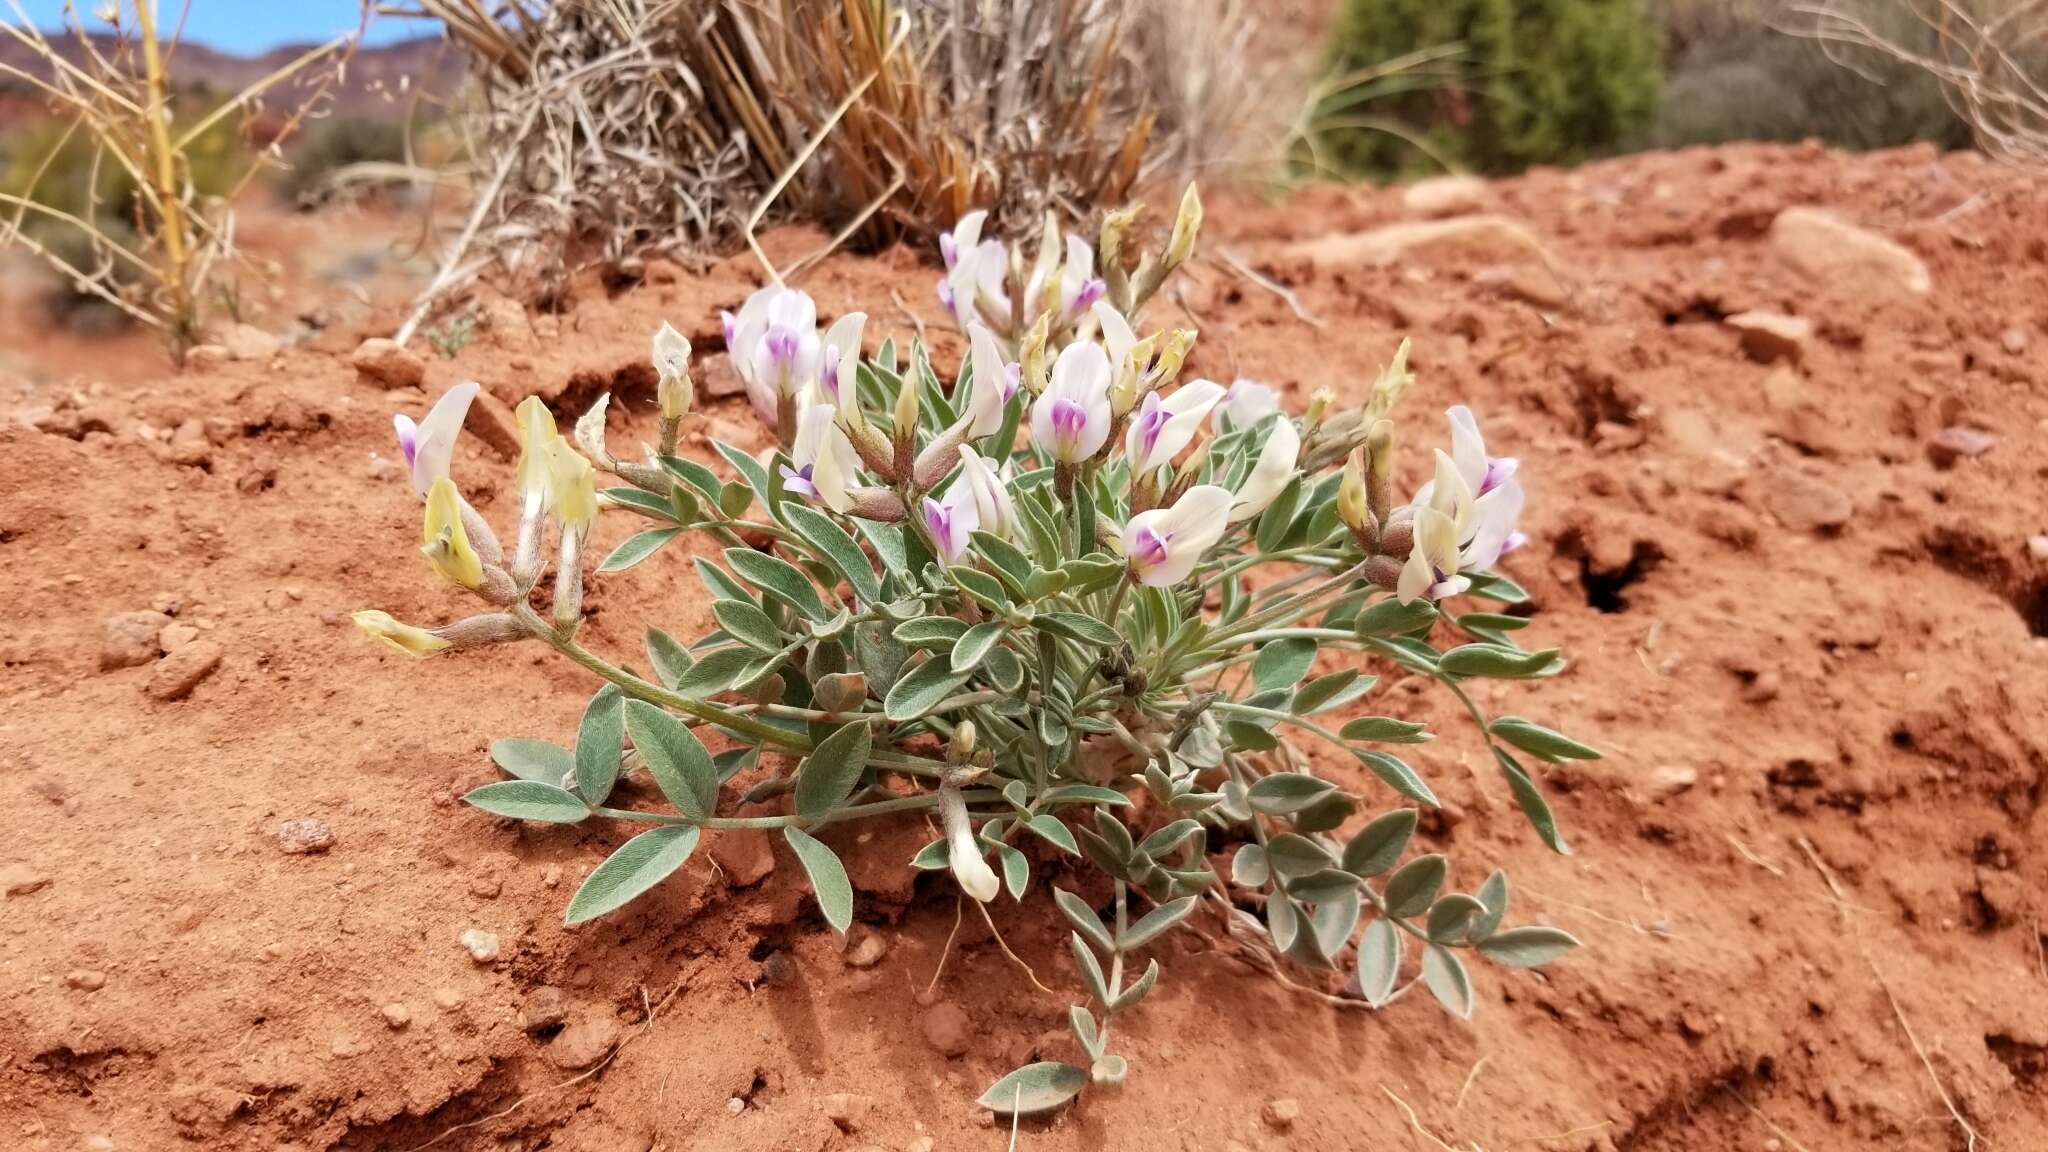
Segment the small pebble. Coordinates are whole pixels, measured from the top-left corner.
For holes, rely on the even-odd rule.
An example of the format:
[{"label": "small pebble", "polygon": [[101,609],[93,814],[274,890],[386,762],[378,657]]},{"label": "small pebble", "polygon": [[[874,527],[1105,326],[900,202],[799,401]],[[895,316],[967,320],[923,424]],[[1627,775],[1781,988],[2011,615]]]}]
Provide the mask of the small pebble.
[{"label": "small pebble", "polygon": [[786,986],[794,982],[797,974],[795,963],[786,952],[778,951],[769,955],[761,964],[761,982],[776,987]]},{"label": "small pebble", "polygon": [[393,1002],[384,1006],[381,1011],[382,1016],[389,1027],[394,1030],[404,1030],[411,1022],[411,1012],[405,1004]]},{"label": "small pebble", "polygon": [[106,984],[105,974],[97,970],[82,969],[69,972],[65,978],[66,986],[83,991],[97,991]]},{"label": "small pebble", "polygon": [[563,875],[561,867],[557,864],[550,863],[545,868],[542,875],[542,881],[545,887],[553,889],[559,886]]},{"label": "small pebble", "polygon": [[468,885],[469,892],[476,897],[484,899],[496,899],[502,891],[502,881],[495,875],[486,874],[472,877]]},{"label": "small pebble", "polygon": [[164,656],[155,666],[145,690],[150,697],[165,702],[180,700],[191,693],[194,688],[217,670],[225,654],[219,642],[204,640],[195,640]]},{"label": "small pebble", "polygon": [[461,1006],[463,998],[460,992],[452,988],[445,987],[434,990],[433,999],[437,1007],[445,1011],[452,1011]]},{"label": "small pebble", "polygon": [[1685,765],[1668,765],[1657,768],[1650,774],[1648,786],[1653,796],[1661,799],[1673,797],[1687,791],[1697,783],[1698,775],[1696,768]]},{"label": "small pebble", "polygon": [[180,623],[173,623],[164,627],[158,634],[158,645],[165,654],[178,650],[199,638],[199,630],[192,625]]},{"label": "small pebble", "polygon": [[461,944],[478,964],[490,964],[498,959],[500,952],[500,941],[494,933],[472,928],[464,931],[458,939]]},{"label": "small pebble", "polygon": [[340,1059],[351,1059],[368,1053],[373,1048],[370,1043],[348,1035],[335,1037],[330,1047],[331,1054]]},{"label": "small pebble", "polygon": [[928,1044],[939,1053],[949,1058],[957,1058],[970,1050],[972,1037],[972,1025],[967,1013],[956,1004],[944,1000],[925,1012],[923,1020],[923,1031]]},{"label": "small pebble", "polygon": [[858,1131],[870,1112],[873,1102],[870,1097],[854,1093],[840,1092],[827,1095],[823,1103],[824,1114],[841,1132],[850,1134]]},{"label": "small pebble", "polygon": [[847,966],[859,969],[871,968],[882,960],[889,948],[888,941],[873,930],[857,925],[854,930],[854,935],[842,957]]},{"label": "small pebble", "polygon": [[2037,560],[2048,561],[2048,534],[2032,536],[2028,543],[2030,555]]},{"label": "small pebble", "polygon": [[49,877],[29,864],[13,864],[0,869],[0,885],[9,897],[31,894],[47,886],[50,882]]},{"label": "small pebble", "polygon": [[730,1115],[737,1116],[743,1113],[747,1107],[746,1101],[737,1095],[728,1099],[726,1109]]},{"label": "small pebble", "polygon": [[175,931],[182,933],[196,928],[203,918],[203,914],[196,905],[188,903],[179,905],[170,912],[167,918],[168,925]]},{"label": "small pebble", "polygon": [[173,622],[169,616],[159,611],[120,613],[104,620],[99,666],[104,671],[147,664],[157,659],[160,652],[158,638],[161,631]]},{"label": "small pebble", "polygon": [[560,989],[550,986],[540,986],[528,993],[522,1005],[522,1027],[527,1033],[534,1034],[560,1027],[566,1021],[570,1006],[568,998]]},{"label": "small pebble", "polygon": [[620,1027],[617,1020],[607,1010],[587,1016],[568,1025],[548,1044],[547,1054],[550,1061],[564,1071],[578,1071],[590,1068],[609,1054],[620,1038]]},{"label": "small pebble", "polygon": [[324,853],[336,843],[335,835],[330,827],[318,819],[301,818],[285,821],[278,827],[277,836],[280,848],[287,854],[298,855]]},{"label": "small pebble", "polygon": [[1270,1100],[1263,1110],[1263,1119],[1267,1125],[1277,1131],[1284,1132],[1290,1130],[1301,1116],[1301,1107],[1297,1100],[1290,1098]]}]

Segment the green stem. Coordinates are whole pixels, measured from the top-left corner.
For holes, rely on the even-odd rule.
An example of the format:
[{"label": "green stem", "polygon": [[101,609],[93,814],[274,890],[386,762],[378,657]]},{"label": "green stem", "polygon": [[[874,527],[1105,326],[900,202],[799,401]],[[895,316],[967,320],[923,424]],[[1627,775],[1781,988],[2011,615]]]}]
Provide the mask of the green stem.
[{"label": "green stem", "polygon": [[[817,817],[802,817],[794,814],[746,817],[711,817],[697,818],[599,806],[591,808],[594,813],[616,819],[668,825],[686,825],[715,830],[772,829],[787,827],[816,828],[830,823],[935,807],[939,801],[939,792],[930,792],[839,808]],[[968,803],[998,802],[1002,800],[1001,793],[988,789],[976,789],[961,794]]]}]

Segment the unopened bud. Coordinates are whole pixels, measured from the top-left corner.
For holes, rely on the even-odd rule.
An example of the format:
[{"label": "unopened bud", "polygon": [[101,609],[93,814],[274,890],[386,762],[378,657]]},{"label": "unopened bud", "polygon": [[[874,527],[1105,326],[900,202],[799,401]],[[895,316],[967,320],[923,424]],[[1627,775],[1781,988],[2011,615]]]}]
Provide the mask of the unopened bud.
[{"label": "unopened bud", "polygon": [[973,757],[977,743],[977,730],[972,720],[963,720],[956,726],[949,745],[948,762],[954,764],[965,764]]},{"label": "unopened bud", "polygon": [[1412,518],[1405,515],[1397,515],[1389,519],[1379,538],[1379,554],[1398,560],[1406,560],[1413,548],[1414,524]]},{"label": "unopened bud", "polygon": [[1098,262],[1106,277],[1113,274],[1121,276],[1123,265],[1122,248],[1129,231],[1143,211],[1143,206],[1134,204],[1109,213],[1105,216],[1099,233]]},{"label": "unopened bud", "polygon": [[689,373],[690,342],[669,324],[664,323],[653,338],[652,356],[658,379],[658,400],[661,418],[665,421],[678,420],[690,411],[694,398],[694,389]]},{"label": "unopened bud", "polygon": [[1046,350],[1052,316],[1048,313],[1040,316],[1021,341],[1019,348],[1020,383],[1033,397],[1043,392],[1049,380]]},{"label": "unopened bud", "polygon": [[450,625],[434,630],[434,635],[446,640],[451,650],[462,650],[515,641],[527,638],[529,633],[516,617],[508,613],[487,613],[469,617]]},{"label": "unopened bud", "polygon": [[1395,426],[1390,420],[1380,419],[1373,424],[1369,432],[1365,449],[1369,458],[1368,494],[1370,507],[1375,515],[1385,521],[1391,506],[1391,486],[1395,447]]},{"label": "unopened bud", "polygon": [[1407,364],[1411,346],[1409,339],[1403,339],[1392,358],[1375,380],[1368,406],[1369,419],[1387,417],[1415,378]]},{"label": "unopened bud", "polygon": [[904,376],[894,404],[892,435],[895,473],[899,476],[907,476],[911,474],[915,459],[916,433],[920,413],[917,387],[913,374]]},{"label": "unopened bud", "polygon": [[1170,330],[1160,335],[1155,358],[1147,374],[1147,391],[1159,388],[1177,377],[1197,338],[1195,329],[1180,328]]},{"label": "unopened bud", "polygon": [[1148,367],[1158,349],[1163,334],[1156,333],[1135,343],[1128,352],[1123,363],[1117,366],[1110,398],[1113,417],[1120,419],[1134,409],[1144,393]]},{"label": "unopened bud", "polygon": [[1325,387],[1315,390],[1311,395],[1304,418],[1304,434],[1312,434],[1324,422],[1335,399],[1332,389]]},{"label": "unopened bud", "polygon": [[1203,210],[1196,184],[1190,183],[1183,196],[1165,257],[1165,266],[1169,270],[1184,262],[1191,254],[1203,219]]},{"label": "unopened bud", "polygon": [[1366,481],[1367,465],[1364,448],[1353,450],[1346,461],[1337,495],[1338,517],[1366,553],[1371,556],[1377,549],[1377,526],[1370,510]]},{"label": "unopened bud", "polygon": [[1369,582],[1385,590],[1392,591],[1398,588],[1403,562],[1383,555],[1370,557],[1364,565],[1364,575]]}]

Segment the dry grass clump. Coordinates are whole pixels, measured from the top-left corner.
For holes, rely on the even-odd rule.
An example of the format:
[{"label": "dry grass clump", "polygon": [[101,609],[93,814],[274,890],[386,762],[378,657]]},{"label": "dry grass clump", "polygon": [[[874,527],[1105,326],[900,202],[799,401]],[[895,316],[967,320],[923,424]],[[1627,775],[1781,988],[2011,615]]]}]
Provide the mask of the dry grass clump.
[{"label": "dry grass clump", "polygon": [[905,237],[930,239],[975,206],[1014,220],[1035,220],[1046,206],[1079,214],[1126,197],[1137,182],[1170,169],[1214,163],[1256,132],[1242,47],[1251,17],[1233,0],[1219,11],[1213,0],[1012,0],[997,4],[824,0],[516,0],[495,17],[476,0],[419,0],[417,14],[439,18],[476,57],[476,94],[469,118],[480,182],[471,217],[405,333],[460,285],[495,263],[529,296],[544,300],[564,290],[571,271],[594,264],[627,272],[648,252],[701,253],[731,247],[769,216],[819,221],[842,241],[874,246]]},{"label": "dry grass clump", "polygon": [[1980,147],[1989,154],[2029,164],[2048,163],[2048,0],[1821,0],[1790,5],[1794,30],[1829,47],[1872,50],[1916,66],[1938,79],[1954,110],[1970,124]]},{"label": "dry grass clump", "polygon": [[[347,36],[309,50],[236,94],[191,117],[178,117],[179,102],[201,98],[179,92],[170,70],[177,44],[176,31],[160,28],[153,0],[107,5],[97,16],[111,34],[90,35],[78,11],[66,5],[66,42],[54,43],[37,29],[17,0],[4,0],[13,19],[0,21],[0,35],[15,41],[40,67],[35,72],[0,62],[0,79],[25,83],[44,99],[61,126],[48,150],[0,194],[0,245],[19,244],[44,259],[84,294],[99,298],[141,323],[161,330],[177,357],[199,338],[209,280],[234,256],[232,200],[327,92],[354,40]],[[295,77],[309,82],[289,113],[267,125],[268,146],[234,160],[231,174],[221,152],[224,129],[261,114],[266,94]],[[82,142],[89,152],[75,197],[47,195],[43,181],[57,169],[69,170]]]}]

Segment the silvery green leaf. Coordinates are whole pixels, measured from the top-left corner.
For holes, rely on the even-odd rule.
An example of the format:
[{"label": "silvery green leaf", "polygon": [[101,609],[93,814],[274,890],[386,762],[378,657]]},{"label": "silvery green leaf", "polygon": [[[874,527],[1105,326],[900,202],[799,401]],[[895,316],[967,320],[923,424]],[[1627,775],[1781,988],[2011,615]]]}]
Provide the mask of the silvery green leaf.
[{"label": "silvery green leaf", "polygon": [[1284,890],[1297,901],[1310,904],[1319,904],[1340,900],[1348,896],[1356,897],[1362,881],[1357,877],[1338,868],[1326,868],[1306,876],[1288,879],[1283,882]]},{"label": "silvery green leaf", "polygon": [[1546,845],[1561,855],[1570,855],[1570,849],[1563,838],[1548,804],[1526,771],[1511,755],[1496,746],[1493,751],[1514,796],[1525,815]]},{"label": "silvery green leaf", "polygon": [[612,911],[646,892],[680,868],[693,852],[701,834],[695,826],[670,825],[643,832],[625,843],[588,876],[566,907],[565,924],[577,924]]},{"label": "silvery green leaf", "polygon": [[1064,1063],[1047,1061],[1026,1065],[1005,1076],[989,1088],[978,1101],[981,1106],[999,1114],[1029,1115],[1054,1109],[1070,1101],[1087,1084],[1088,1074],[1083,1069]]},{"label": "silvery green leaf", "polygon": [[1428,854],[1411,861],[1393,874],[1386,884],[1383,900],[1386,915],[1403,919],[1422,914],[1432,905],[1447,875],[1448,863],[1442,854]]},{"label": "silvery green leaf", "polygon": [[1339,735],[1348,740],[1393,743],[1422,743],[1434,738],[1426,731],[1426,724],[1405,721],[1383,716],[1366,716],[1348,721],[1340,730]]},{"label": "silvery green leaf", "polygon": [[782,633],[767,615],[750,601],[728,600],[716,600],[712,606],[713,615],[727,635],[757,651],[770,654],[780,651],[784,644]]},{"label": "silvery green leaf", "polygon": [[1484,641],[1510,647],[1516,646],[1508,633],[1525,628],[1531,623],[1527,618],[1493,613],[1467,613],[1455,617],[1455,622],[1460,629]]},{"label": "silvery green leaf", "polygon": [[1305,837],[1290,832],[1270,838],[1266,847],[1267,862],[1272,871],[1284,878],[1307,876],[1336,864],[1335,858],[1319,844]]},{"label": "silvery green leaf", "polygon": [[598,566],[596,571],[600,573],[614,573],[629,569],[655,553],[663,545],[681,532],[680,528],[671,527],[642,531],[628,538],[616,547]]},{"label": "silvery green leaf", "polygon": [[1426,676],[1436,676],[1438,652],[1425,641],[1405,636],[1369,639],[1367,643],[1373,650],[1389,657],[1402,667]]},{"label": "silvery green leaf", "polygon": [[1421,968],[1424,982],[1439,1002],[1453,1015],[1461,1019],[1469,1019],[1474,1009],[1474,998],[1469,976],[1461,960],[1452,952],[1436,944],[1425,945]]},{"label": "silvery green leaf", "polygon": [[1529,652],[1488,643],[1473,643],[1454,648],[1442,654],[1436,663],[1440,672],[1450,676],[1524,679],[1556,674],[1564,666],[1555,648]]},{"label": "silvery green leaf", "polygon": [[1071,612],[1046,612],[1034,617],[1034,626],[1064,638],[1101,647],[1116,647],[1123,639],[1114,629],[1091,617]]},{"label": "silvery green leaf", "polygon": [[673,690],[694,661],[685,648],[667,633],[657,628],[649,628],[646,634],[644,644],[649,661],[657,677],[664,686]]},{"label": "silvery green leaf", "polygon": [[993,844],[1000,864],[1005,886],[1014,899],[1021,902],[1028,887],[1030,871],[1028,859],[1022,851],[999,841]]},{"label": "silvery green leaf", "polygon": [[1402,954],[1402,933],[1389,919],[1377,918],[1368,925],[1358,948],[1358,983],[1360,995],[1370,1004],[1377,1007],[1385,1003],[1392,994],[1398,978]]},{"label": "silvery green leaf", "polygon": [[812,637],[823,640],[831,640],[839,636],[851,622],[852,614],[842,607],[831,619],[823,622],[813,622],[807,625]]},{"label": "silvery green leaf", "polygon": [[796,813],[806,819],[823,816],[845,802],[866,769],[871,747],[871,729],[865,721],[842,725],[816,744],[811,753],[799,764],[794,789]]},{"label": "silvery green leaf", "polygon": [[872,623],[856,626],[854,633],[854,653],[860,669],[867,678],[871,691],[881,697],[886,697],[887,693],[894,685],[908,656],[907,648],[889,632],[883,623]]},{"label": "silvery green leaf", "polygon": [[1254,540],[1260,552],[1271,553],[1285,546],[1295,519],[1302,493],[1302,477],[1296,476],[1288,482],[1269,507],[1262,512],[1255,527]]},{"label": "silvery green leaf", "polygon": [[810,881],[822,914],[834,931],[843,935],[851,924],[853,911],[853,890],[844,867],[834,852],[821,841],[793,825],[784,827],[785,838],[798,857]]},{"label": "silvery green leaf", "polygon": [[1254,811],[1270,815],[1285,815],[1312,806],[1336,789],[1334,783],[1301,773],[1285,772],[1269,775],[1253,783],[1248,790],[1248,801]]},{"label": "silvery green leaf", "polygon": [[683,723],[656,706],[639,700],[625,702],[624,722],[653,779],[669,802],[684,816],[702,820],[714,814],[718,787],[717,771],[707,750]]},{"label": "silvery green leaf", "polygon": [[1232,856],[1231,871],[1232,882],[1242,887],[1257,889],[1266,886],[1271,876],[1264,847],[1256,844],[1245,844]]},{"label": "silvery green leaf", "polygon": [[971,627],[955,642],[950,655],[950,668],[955,673],[969,673],[979,666],[992,649],[1002,640],[1006,626],[1000,621],[989,621]]},{"label": "silvery green leaf", "polygon": [[1036,601],[1056,595],[1065,589],[1069,582],[1069,577],[1063,569],[1046,570],[1040,569],[1033,571],[1025,583],[1023,591],[1027,600]]},{"label": "silvery green leaf", "polygon": [[1601,753],[1556,731],[1517,717],[1509,716],[1495,720],[1489,728],[1493,735],[1541,759],[1554,763],[1570,760],[1589,760],[1601,758]]},{"label": "silvery green leaf", "polygon": [[1527,926],[1498,931],[1478,944],[1478,950],[1490,960],[1508,967],[1519,968],[1535,968],[1551,962],[1580,944],[1575,937],[1560,929],[1546,926]]},{"label": "silvery green leaf", "polygon": [[1288,710],[1298,715],[1310,715],[1328,708],[1339,706],[1370,688],[1374,682],[1374,678],[1367,677],[1362,688],[1355,684],[1361,677],[1356,669],[1343,669],[1316,678],[1300,688],[1294,695]]},{"label": "silvery green leaf", "polygon": [[672,524],[679,523],[673,505],[667,496],[636,488],[621,486],[615,486],[600,491],[598,495],[600,505],[624,508],[650,518]]},{"label": "silvery green leaf", "polygon": [[953,565],[947,571],[952,581],[963,592],[989,609],[999,612],[1009,605],[1009,598],[1001,583],[997,578],[977,569],[963,565]]},{"label": "silvery green leaf", "polygon": [[1067,591],[1071,595],[1077,595],[1107,587],[1121,577],[1125,569],[1124,565],[1105,556],[1091,555],[1079,559],[1069,560],[1061,565],[1061,569],[1070,578]]},{"label": "silvery green leaf", "polygon": [[1327,959],[1337,956],[1348,942],[1360,918],[1361,898],[1355,886],[1338,896],[1318,903],[1310,919],[1310,925],[1321,955]]},{"label": "silvery green leaf", "polygon": [[1382,751],[1353,749],[1353,753],[1381,780],[1405,797],[1432,808],[1439,807],[1440,803],[1426,783],[1400,758]]},{"label": "silvery green leaf", "polygon": [[1361,610],[1353,622],[1354,633],[1362,638],[1388,637],[1413,633],[1428,626],[1436,619],[1438,614],[1433,604],[1420,598],[1405,605],[1395,597],[1389,596]]},{"label": "silvery green leaf", "polygon": [[538,780],[519,779],[486,784],[469,792],[462,798],[469,804],[492,814],[518,819],[554,823],[577,823],[591,812],[582,799],[561,787]]},{"label": "silvery green leaf", "polygon": [[935,654],[901,677],[885,697],[884,708],[886,717],[892,721],[901,722],[918,719],[955,692],[968,678],[968,674],[952,672],[948,658]]},{"label": "silvery green leaf", "polygon": [[1342,860],[1344,869],[1362,878],[1375,877],[1391,869],[1404,850],[1417,824],[1417,812],[1412,809],[1397,809],[1377,817],[1357,833],[1346,846]]},{"label": "silvery green leaf", "polygon": [[603,804],[615,784],[623,748],[624,732],[621,708],[623,696],[617,685],[606,684],[594,696],[587,706],[580,723],[575,754],[577,788],[584,799],[593,805]]},{"label": "silvery green leaf", "polygon": [[927,845],[916,854],[910,863],[911,868],[921,871],[938,871],[950,868],[950,845],[946,838],[942,837]]},{"label": "silvery green leaf", "polygon": [[906,621],[894,627],[894,638],[902,644],[913,649],[951,649],[968,630],[968,625],[959,619],[945,616],[928,616]]},{"label": "silvery green leaf", "polygon": [[701,557],[693,557],[693,564],[700,578],[715,599],[731,599],[752,601],[755,597],[744,585],[735,580],[722,569]]},{"label": "silvery green leaf", "polygon": [[712,756],[718,782],[722,784],[728,781],[737,774],[752,767],[759,761],[760,747],[756,745],[732,748]]},{"label": "silvery green leaf", "polygon": [[1485,912],[1475,919],[1468,929],[1467,938],[1475,942],[1483,941],[1495,933],[1506,911],[1509,901],[1509,886],[1507,876],[1503,871],[1495,870],[1482,885],[1476,895],[1485,908]]},{"label": "silvery green leaf", "polygon": [[820,622],[831,619],[834,613],[826,608],[810,578],[795,566],[777,557],[746,547],[727,548],[723,554],[724,561],[738,577],[783,601],[810,620]]},{"label": "silvery green leaf", "polygon": [[1038,814],[1025,821],[1024,826],[1042,839],[1069,854],[1078,855],[1080,850],[1073,835],[1064,822],[1050,812]]},{"label": "silvery green leaf", "polygon": [[489,757],[504,771],[521,780],[537,781],[558,786],[575,772],[575,758],[572,752],[550,742],[534,739],[500,739],[490,744]]},{"label": "silvery green leaf", "polygon": [[1093,814],[1097,832],[1119,860],[1130,861],[1135,851],[1135,846],[1128,827],[1108,811],[1098,808]]},{"label": "silvery green leaf", "polygon": [[1260,691],[1285,690],[1291,692],[1299,685],[1313,663],[1317,648],[1315,640],[1304,638],[1285,638],[1262,645],[1254,658],[1252,666],[1253,681]]},{"label": "silvery green leaf", "polygon": [[1223,730],[1223,739],[1234,750],[1254,752],[1271,751],[1279,746],[1279,741],[1263,727],[1250,721],[1233,719],[1225,723]]},{"label": "silvery green leaf", "polygon": [[743,647],[726,647],[704,654],[679,679],[675,689],[679,694],[694,698],[705,698],[728,690],[759,672],[758,656]]},{"label": "silvery green leaf", "polygon": [[1093,785],[1065,784],[1054,786],[1041,795],[1041,805],[1048,806],[1081,803],[1106,804],[1114,806],[1127,806],[1130,802],[1129,798],[1116,790]]},{"label": "silvery green leaf", "polygon": [[1107,1007],[1112,1001],[1107,982],[1099,961],[1079,932],[1070,932],[1070,948],[1078,971],[1091,997],[1097,1002]]},{"label": "silvery green leaf", "polygon": [[1191,838],[1204,834],[1202,826],[1196,820],[1183,818],[1168,823],[1147,836],[1137,847],[1137,853],[1156,859],[1174,850]]},{"label": "silvery green leaf", "polygon": [[1332,792],[1314,803],[1287,816],[1295,830],[1304,834],[1332,831],[1345,824],[1357,810],[1358,804],[1353,798],[1340,792]]},{"label": "silvery green leaf", "polygon": [[1275,892],[1267,903],[1267,931],[1276,949],[1283,953],[1292,952],[1301,929],[1301,914],[1296,905],[1282,893]]},{"label": "silvery green leaf", "polygon": [[1179,748],[1178,755],[1190,765],[1198,769],[1212,769],[1222,765],[1222,750],[1218,742],[1215,729],[1207,720],[1206,714],[1203,723],[1198,723],[1190,732]]},{"label": "silvery green leaf", "polygon": [[1129,928],[1119,940],[1119,951],[1128,952],[1140,948],[1188,916],[1194,909],[1196,901],[1194,897],[1183,897],[1165,903],[1153,909]]},{"label": "silvery green leaf", "polygon": [[[911,574],[903,531],[892,524],[856,518],[853,522],[856,528],[868,542],[884,565],[886,571],[902,580],[908,580]],[[898,593],[903,590],[899,584]]]},{"label": "silvery green leaf", "polygon": [[1149,961],[1146,970],[1137,980],[1117,994],[1112,1009],[1118,1011],[1127,1010],[1141,1001],[1156,985],[1160,971],[1158,961],[1154,959]]},{"label": "silvery green leaf", "polygon": [[[714,438],[713,447],[741,476],[754,497],[758,498],[763,509],[771,509],[769,474],[751,455]],[[736,516],[746,509],[743,504],[739,511],[729,514]]]},{"label": "silvery green leaf", "polygon": [[983,662],[983,674],[988,683],[999,691],[1012,694],[1017,693],[1023,685],[1024,673],[1022,662],[1013,651],[1005,647],[997,647],[988,653]]},{"label": "silvery green leaf", "polygon": [[1529,598],[1528,594],[1519,584],[1508,578],[1495,573],[1482,573],[1472,577],[1468,593],[1473,596],[1488,599],[1507,604],[1518,604],[1526,602]]},{"label": "silvery green leaf", "polygon": [[829,517],[805,505],[793,502],[784,507],[784,519],[797,534],[826,556],[863,603],[872,604],[882,599],[881,582],[868,558],[848,533]]},{"label": "silvery green leaf", "polygon": [[1082,1005],[1073,1005],[1070,1009],[1070,1025],[1077,1041],[1093,1057],[1099,1057],[1102,1053],[1103,1042],[1099,1034],[1099,1030],[1093,1015],[1088,1008]]},{"label": "silvery green leaf", "polygon": [[1015,545],[1006,540],[988,533],[978,531],[971,534],[971,540],[976,551],[990,561],[998,576],[1015,594],[1023,594],[1034,568],[1032,561]]},{"label": "silvery green leaf", "polygon": [[1451,893],[1442,897],[1431,906],[1426,923],[1426,934],[1432,942],[1449,945],[1465,942],[1472,926],[1486,911],[1485,905],[1475,897],[1460,893]]},{"label": "silvery green leaf", "polygon": [[1056,905],[1077,930],[1101,951],[1106,954],[1115,952],[1117,946],[1093,908],[1078,896],[1067,890],[1055,887],[1053,891]]}]

